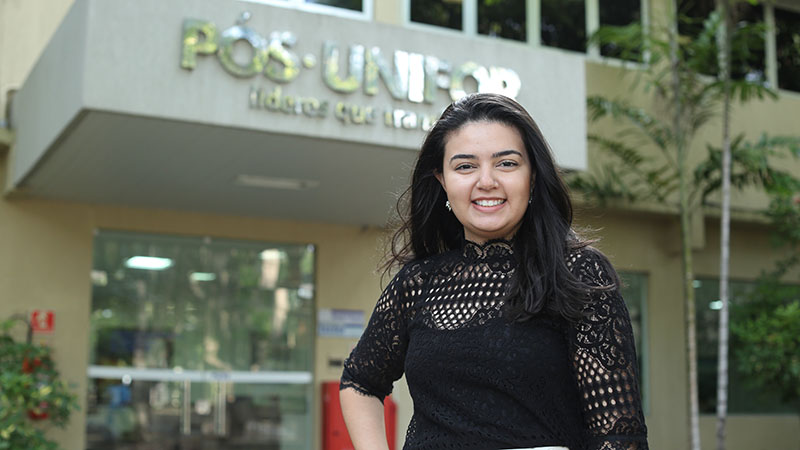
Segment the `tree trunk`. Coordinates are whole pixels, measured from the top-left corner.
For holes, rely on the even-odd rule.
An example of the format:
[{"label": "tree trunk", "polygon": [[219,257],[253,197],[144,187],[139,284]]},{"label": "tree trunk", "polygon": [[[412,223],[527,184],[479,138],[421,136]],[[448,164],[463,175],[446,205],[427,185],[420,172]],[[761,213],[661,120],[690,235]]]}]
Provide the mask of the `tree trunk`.
[{"label": "tree trunk", "polygon": [[718,353],[717,408],[717,450],[725,450],[725,438],[727,406],[728,370],[729,301],[728,289],[729,285],[730,235],[730,182],[731,160],[730,137],[730,33],[729,21],[731,12],[728,0],[718,0],[719,11],[721,16],[721,26],[717,36],[718,48],[719,76],[723,84],[723,93],[722,178],[722,205],[720,231],[721,240],[720,245],[720,282],[719,289],[721,305],[719,320]]},{"label": "tree trunk", "polygon": [[689,405],[690,445],[691,450],[700,450],[698,385],[697,378],[696,320],[693,262],[692,255],[691,222],[690,218],[691,212],[691,206],[688,199],[688,188],[685,150],[681,159],[680,188],[680,213],[682,248],[683,292],[685,300],[685,309],[689,395]]},{"label": "tree trunk", "polygon": [[679,176],[679,207],[681,238],[681,246],[683,277],[683,292],[685,303],[686,336],[689,395],[689,449],[694,450],[700,450],[698,386],[697,381],[697,367],[695,301],[692,253],[691,228],[688,177],[687,159],[688,145],[681,121],[683,112],[683,97],[681,92],[678,39],[678,16],[677,0],[671,0],[672,16],[670,21],[669,34],[671,76],[673,96],[673,131],[675,138]]}]

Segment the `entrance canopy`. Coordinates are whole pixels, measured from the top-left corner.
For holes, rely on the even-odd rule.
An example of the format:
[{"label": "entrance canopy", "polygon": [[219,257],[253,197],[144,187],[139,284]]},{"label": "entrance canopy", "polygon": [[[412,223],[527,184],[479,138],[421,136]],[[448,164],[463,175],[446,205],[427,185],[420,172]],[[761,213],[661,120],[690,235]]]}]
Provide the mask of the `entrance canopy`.
[{"label": "entrance canopy", "polygon": [[11,118],[17,139],[10,158],[7,192],[58,199],[350,224],[384,224],[398,193],[407,185],[415,154],[432,122],[451,101],[470,92],[497,92],[514,97],[529,110],[548,139],[562,168],[584,169],[586,165],[585,92],[584,65],[582,57],[490,38],[466,38],[456,34],[424,31],[252,3],[179,0],[77,0],[13,101]]}]

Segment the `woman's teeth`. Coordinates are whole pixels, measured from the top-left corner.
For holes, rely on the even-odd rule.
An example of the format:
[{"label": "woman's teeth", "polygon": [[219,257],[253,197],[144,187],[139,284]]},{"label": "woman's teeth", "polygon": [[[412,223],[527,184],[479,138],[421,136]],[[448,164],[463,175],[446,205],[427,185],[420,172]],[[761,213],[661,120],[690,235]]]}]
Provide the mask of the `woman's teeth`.
[{"label": "woman's teeth", "polygon": [[499,199],[497,200],[478,200],[473,203],[475,203],[480,206],[488,207],[495,206],[499,205],[505,202],[505,200],[501,200]]}]

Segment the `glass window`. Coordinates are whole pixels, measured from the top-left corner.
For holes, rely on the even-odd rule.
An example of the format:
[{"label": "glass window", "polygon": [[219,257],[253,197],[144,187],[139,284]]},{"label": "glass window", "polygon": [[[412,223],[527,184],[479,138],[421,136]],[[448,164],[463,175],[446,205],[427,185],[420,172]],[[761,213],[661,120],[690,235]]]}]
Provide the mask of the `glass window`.
[{"label": "glass window", "polygon": [[[694,281],[696,297],[696,317],[698,364],[698,379],[700,411],[711,415],[716,412],[718,340],[718,310],[722,307],[719,298],[719,280],[712,278],[700,278]],[[755,387],[747,377],[736,369],[735,344],[729,347],[729,369],[728,412],[733,413],[794,413],[797,409],[781,401],[777,394],[766,393]],[[731,281],[729,287],[731,321],[736,319],[735,309],[746,303],[755,286],[753,282]]]},{"label": "glass window", "polygon": [[745,79],[753,82],[757,81],[766,82],[766,46],[763,29],[754,29],[755,24],[763,24],[764,13],[762,5],[753,5],[745,2],[731,5],[733,17],[731,44],[731,78],[736,79]]},{"label": "glass window", "polygon": [[647,346],[645,340],[647,334],[645,317],[646,313],[648,281],[647,275],[642,273],[628,272],[620,272],[619,274],[623,284],[621,291],[630,316],[637,353],[639,372],[639,383],[643,399],[643,405],[645,412],[649,411],[649,391],[647,371]]},{"label": "glass window", "polygon": [[[625,26],[640,22],[641,18],[641,5],[640,0],[616,0],[612,1],[604,0],[599,1],[599,22],[600,26]],[[602,56],[621,58],[621,52],[619,48],[612,44],[602,45],[600,51]],[[641,55],[637,53],[636,55],[630,55],[629,59],[639,60]]]},{"label": "glass window", "polygon": [[800,13],[775,8],[776,44],[778,79],[778,88],[800,92]]},{"label": "glass window", "polygon": [[461,1],[443,0],[411,0],[410,5],[410,18],[412,22],[422,23],[432,25],[458,30],[462,30],[462,16],[463,10]]},{"label": "glass window", "polygon": [[[755,29],[754,25],[763,23],[763,6],[744,3],[731,4],[733,19],[731,42],[731,78],[736,79],[745,79],[749,81],[766,81],[766,72],[765,65],[766,57],[763,30]],[[716,8],[714,0],[681,0],[679,4],[680,19],[678,25],[679,33],[692,39],[698,38],[704,28],[704,22]],[[700,72],[715,76],[718,72],[718,61],[715,40],[713,46]]]},{"label": "glass window", "polygon": [[700,35],[704,26],[704,20],[715,10],[715,0],[678,0],[678,8],[679,12],[678,29],[680,35],[687,36],[694,38]]},{"label": "glass window", "polygon": [[586,31],[585,4],[584,0],[541,0],[541,41],[542,45],[582,52],[586,52]]},{"label": "glass window", "polygon": [[89,393],[87,417],[87,448],[194,448],[202,443],[202,448],[215,449],[249,447],[296,449],[310,449],[312,431],[311,408],[314,331],[314,246],[294,245],[100,231],[94,241],[90,341]]},{"label": "glass window", "polygon": [[305,0],[305,3],[325,5],[329,6],[342,8],[351,10],[356,11],[363,11],[363,0]]},{"label": "glass window", "polygon": [[239,0],[241,1],[266,4],[276,6],[292,8],[319,13],[355,18],[368,18],[367,15],[371,13],[373,0]]},{"label": "glass window", "polygon": [[521,41],[526,41],[526,13],[525,0],[478,0],[478,32],[479,34]]}]

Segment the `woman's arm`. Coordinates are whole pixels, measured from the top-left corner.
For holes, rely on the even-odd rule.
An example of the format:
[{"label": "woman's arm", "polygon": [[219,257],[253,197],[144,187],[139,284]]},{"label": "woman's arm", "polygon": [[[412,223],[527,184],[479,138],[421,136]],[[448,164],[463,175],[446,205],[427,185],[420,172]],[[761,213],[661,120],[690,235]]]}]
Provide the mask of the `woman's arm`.
[{"label": "woman's arm", "polygon": [[384,421],[384,406],[378,398],[361,394],[351,387],[340,390],[340,402],[344,419],[355,450],[388,450],[388,446]]},{"label": "woman's arm", "polygon": [[358,343],[344,363],[340,386],[340,401],[344,419],[356,450],[388,450],[387,441],[385,432],[382,400],[391,393],[394,382],[402,376],[409,337],[407,333],[405,312],[408,308],[411,301],[409,293],[419,287],[415,279],[408,276],[408,271],[405,267],[394,278],[384,290]]},{"label": "woman's arm", "polygon": [[[586,316],[572,326],[569,338],[572,363],[583,408],[584,419],[589,439],[587,450],[648,450],[647,434],[638,384],[638,366],[629,314],[617,286],[612,289],[593,290],[584,311]],[[584,249],[572,268],[581,280],[591,286],[613,286],[616,277],[609,262],[598,250]]]}]

